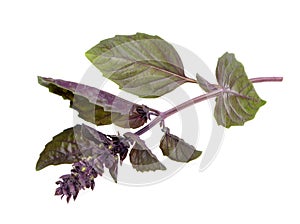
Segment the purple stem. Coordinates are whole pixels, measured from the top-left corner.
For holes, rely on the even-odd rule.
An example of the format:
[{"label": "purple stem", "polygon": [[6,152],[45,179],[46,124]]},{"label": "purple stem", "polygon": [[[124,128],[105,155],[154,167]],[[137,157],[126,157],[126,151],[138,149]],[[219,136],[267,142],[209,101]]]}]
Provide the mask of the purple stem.
[{"label": "purple stem", "polygon": [[283,77],[260,77],[256,78],[252,78],[249,80],[253,83],[268,82],[281,82],[283,79]]},{"label": "purple stem", "polygon": [[160,122],[167,118],[168,117],[190,106],[200,102],[214,97],[218,95],[224,90],[220,89],[219,89],[212,92],[205,94],[199,96],[189,100],[164,112],[160,112],[160,115],[158,116],[151,122],[146,126],[135,133],[137,135],[141,135],[143,134]]},{"label": "purple stem", "polygon": [[[164,120],[168,117],[186,108],[195,104],[203,101],[217,96],[224,91],[223,89],[220,89],[213,91],[196,97],[187,101],[164,112],[160,112],[158,116],[147,125],[141,129],[134,133],[137,135],[141,135],[148,131],[149,130],[157,124]],[[270,82],[281,82],[283,79],[283,77],[260,77],[258,78],[254,78],[250,79],[251,83]]]}]

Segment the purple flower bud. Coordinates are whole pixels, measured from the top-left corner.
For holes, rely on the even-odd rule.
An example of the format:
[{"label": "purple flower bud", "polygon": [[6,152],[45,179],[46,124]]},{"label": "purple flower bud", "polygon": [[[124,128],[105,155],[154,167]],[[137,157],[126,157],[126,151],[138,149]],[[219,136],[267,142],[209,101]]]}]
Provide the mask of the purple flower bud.
[{"label": "purple flower bud", "polygon": [[97,172],[86,162],[84,161],[80,161],[73,164],[73,169],[71,170],[71,174],[64,175],[59,178],[62,180],[57,181],[56,184],[60,186],[55,190],[55,195],[61,195],[61,199],[64,196],[66,196],[67,203],[68,202],[72,196],[74,200],[77,198],[78,194],[81,189],[90,188],[93,190],[95,186],[94,178],[98,177],[97,176]]},{"label": "purple flower bud", "polygon": [[118,135],[105,135],[87,126],[83,126],[81,131],[82,137],[78,143],[81,146],[82,160],[73,164],[71,174],[61,176],[59,181],[55,183],[60,186],[55,190],[55,195],[61,195],[61,199],[65,196],[68,203],[72,197],[75,200],[80,190],[88,188],[94,189],[95,185],[94,179],[99,175],[101,176],[104,171],[104,166],[108,169],[115,182],[117,182],[118,167],[119,157],[120,157],[121,162],[125,159],[128,153],[128,149],[130,146],[128,139]]},{"label": "purple flower bud", "polygon": [[115,156],[116,155],[119,154],[120,158],[121,162],[122,161],[126,158],[128,151],[128,149],[130,146],[127,139],[124,138],[120,136],[111,135],[109,136],[112,140],[111,141],[111,150]]}]

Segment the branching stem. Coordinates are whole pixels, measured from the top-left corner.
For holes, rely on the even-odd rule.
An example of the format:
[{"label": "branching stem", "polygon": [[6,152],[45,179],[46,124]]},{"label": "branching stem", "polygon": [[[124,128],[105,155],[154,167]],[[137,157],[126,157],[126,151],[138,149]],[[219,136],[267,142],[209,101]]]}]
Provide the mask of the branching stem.
[{"label": "branching stem", "polygon": [[[141,135],[143,134],[152,128],[157,124],[164,120],[168,117],[186,108],[195,104],[203,101],[217,96],[224,91],[223,89],[219,89],[214,91],[213,91],[196,97],[187,101],[164,112],[162,112],[156,111],[159,115],[147,125],[135,133],[137,135]],[[270,82],[281,82],[283,79],[283,77],[257,77],[259,78],[254,78],[250,79],[251,83]]]}]

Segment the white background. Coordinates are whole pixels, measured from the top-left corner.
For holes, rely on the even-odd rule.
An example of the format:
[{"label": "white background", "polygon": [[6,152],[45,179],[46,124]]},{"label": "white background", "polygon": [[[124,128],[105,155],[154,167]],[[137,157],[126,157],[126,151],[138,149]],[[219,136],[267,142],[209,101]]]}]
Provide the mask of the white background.
[{"label": "white background", "polygon": [[[297,1],[158,1],[154,0],[150,1],[15,1],[0,2],[0,27],[1,121],[1,189],[0,194],[1,214],[0,223],[90,223],[94,221],[98,223],[249,223],[300,223],[299,211],[300,191],[299,175],[300,167],[299,132],[299,61],[300,43],[299,26],[300,16]],[[285,81],[281,83],[263,83],[255,85],[259,95],[268,102],[258,113],[255,120],[249,122],[243,127],[235,127],[227,130],[220,152],[211,166],[203,172],[199,172],[199,160],[189,164],[177,174],[161,183],[144,187],[133,187],[115,184],[103,178],[97,178],[94,193],[89,190],[81,192],[77,201],[68,204],[53,195],[57,178],[70,170],[70,166],[50,167],[36,173],[35,164],[45,144],[55,135],[64,129],[73,126],[73,113],[67,102],[56,96],[49,94],[47,90],[37,84],[37,75],[50,76],[78,82],[90,64],[83,53],[101,40],[120,34],[133,34],[137,32],[159,35],[168,41],[179,44],[191,50],[204,60],[209,67],[214,71],[217,60],[225,51],[234,52],[237,58],[244,64],[249,77],[283,75]]]}]

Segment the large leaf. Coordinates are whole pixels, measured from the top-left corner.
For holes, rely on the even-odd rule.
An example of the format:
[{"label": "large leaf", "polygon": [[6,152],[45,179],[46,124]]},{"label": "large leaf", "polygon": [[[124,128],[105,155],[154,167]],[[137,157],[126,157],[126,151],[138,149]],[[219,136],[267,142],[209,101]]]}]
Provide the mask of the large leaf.
[{"label": "large leaf", "polygon": [[246,122],[254,118],[259,108],[267,102],[260,98],[256,92],[252,83],[248,78],[246,74],[243,66],[240,62],[236,60],[234,54],[226,53],[220,58],[219,58],[216,70],[216,77],[219,85],[224,91],[218,96],[216,100],[216,104],[214,114],[218,124],[228,128],[234,125],[242,125]]},{"label": "large leaf", "polygon": [[166,170],[166,168],[157,158],[146,145],[145,142],[136,135],[128,132],[123,135],[126,137],[134,144],[131,150],[129,155],[130,157],[130,161],[133,167],[134,168],[138,171],[145,172],[143,171],[147,171]]},{"label": "large leaf", "polygon": [[174,47],[159,37],[140,33],[133,35],[118,35],[112,38],[104,40],[86,52],[86,56],[103,74],[106,77],[118,84],[121,89],[139,96],[149,98],[158,97],[173,90],[183,83],[190,82],[194,82],[196,81],[185,76],[182,62]]},{"label": "large leaf", "polygon": [[40,170],[48,166],[48,165],[52,165],[67,164],[76,162],[80,160],[82,155],[80,148],[78,146],[74,132],[80,130],[82,126],[78,125],[73,128],[70,128],[65,130],[61,133],[53,137],[53,140],[46,145],[45,148],[41,154],[36,165],[36,170]]},{"label": "large leaf", "polygon": [[166,129],[165,133],[161,140],[160,145],[161,150],[162,148],[163,155],[167,156],[171,159],[180,162],[188,162],[197,158],[202,154],[202,152],[195,149],[194,146],[188,144],[182,139],[172,134],[170,134],[169,129]]},{"label": "large leaf", "polygon": [[110,150],[110,146],[113,144],[110,138],[106,135],[94,129],[83,124],[84,125],[76,125],[75,127],[64,130],[63,132],[54,137],[52,141],[47,144],[44,150],[41,154],[36,166],[36,170],[40,170],[44,168],[49,165],[55,165],[73,163],[83,160],[89,163],[96,171],[100,175],[102,175],[104,171],[104,166],[108,169],[111,175],[115,182],[117,182],[118,166],[118,156],[114,152]]},{"label": "large leaf", "polygon": [[97,125],[105,125],[113,123],[121,127],[128,128],[136,128],[144,125],[147,121],[149,109],[147,106],[135,104],[109,93],[96,88],[81,84],[57,79],[38,77],[38,82],[42,85],[48,88],[50,92],[54,93],[61,96],[65,99],[70,100],[70,107],[78,111],[81,118]]}]

